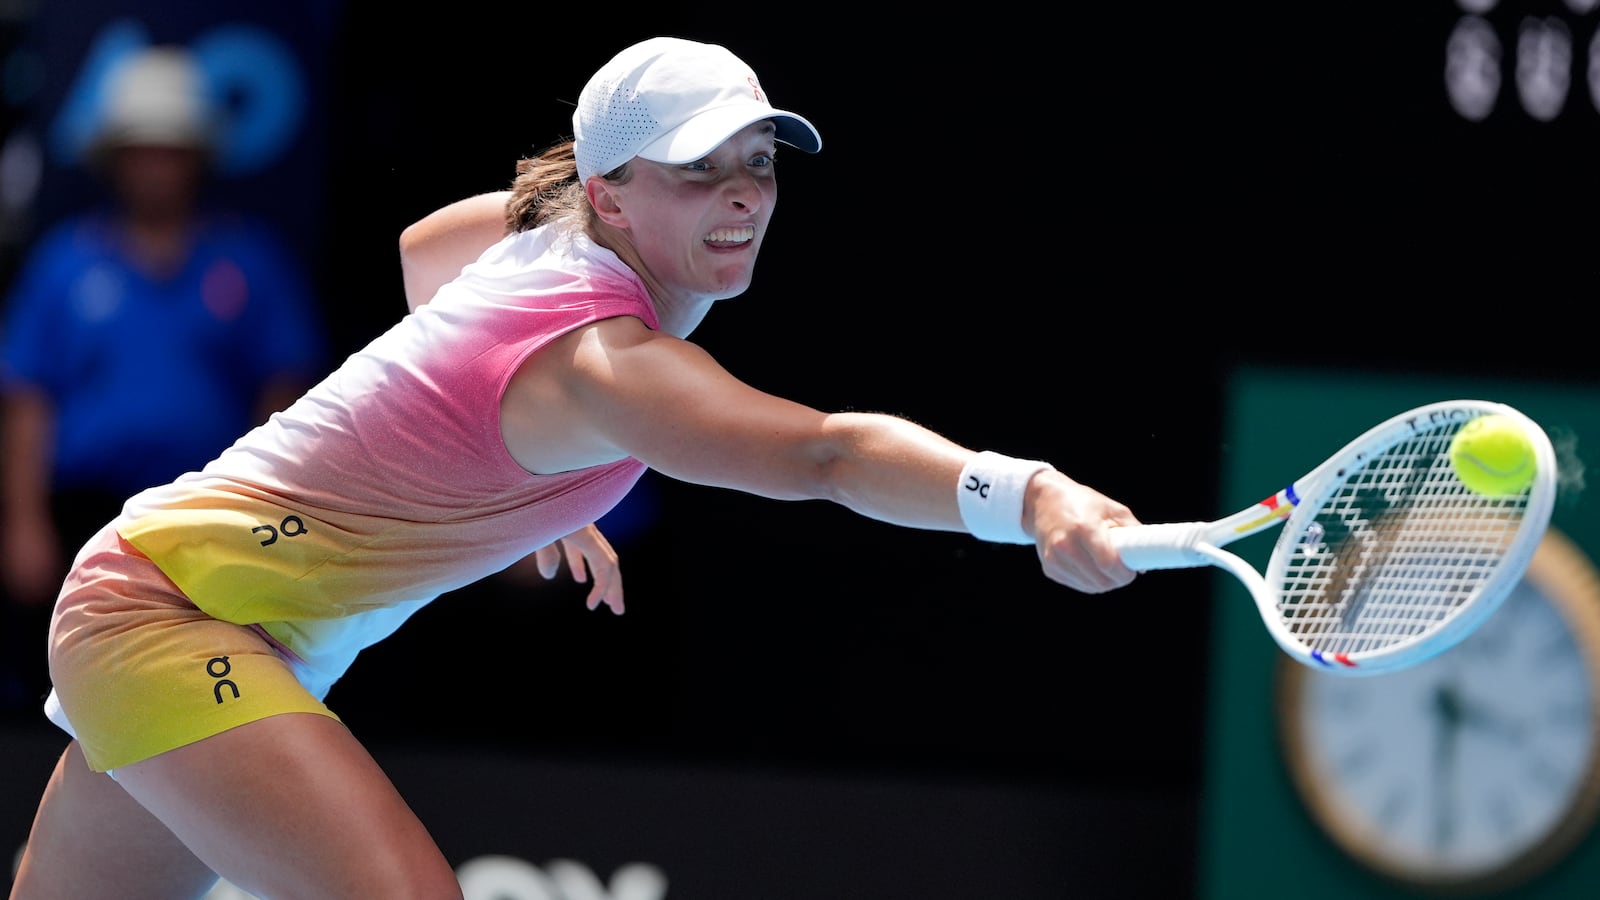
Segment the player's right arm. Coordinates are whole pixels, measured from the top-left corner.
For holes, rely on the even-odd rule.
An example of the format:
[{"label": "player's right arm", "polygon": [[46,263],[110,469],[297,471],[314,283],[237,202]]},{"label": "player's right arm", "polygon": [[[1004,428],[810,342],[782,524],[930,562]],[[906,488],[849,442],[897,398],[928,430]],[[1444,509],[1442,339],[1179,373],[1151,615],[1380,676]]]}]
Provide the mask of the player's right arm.
[{"label": "player's right arm", "polygon": [[404,229],[399,240],[399,251],[405,292],[409,310],[414,310],[432,299],[439,288],[453,280],[465,266],[475,261],[483,251],[506,236],[505,204],[510,195],[510,191],[497,191],[465,198],[438,209]]}]

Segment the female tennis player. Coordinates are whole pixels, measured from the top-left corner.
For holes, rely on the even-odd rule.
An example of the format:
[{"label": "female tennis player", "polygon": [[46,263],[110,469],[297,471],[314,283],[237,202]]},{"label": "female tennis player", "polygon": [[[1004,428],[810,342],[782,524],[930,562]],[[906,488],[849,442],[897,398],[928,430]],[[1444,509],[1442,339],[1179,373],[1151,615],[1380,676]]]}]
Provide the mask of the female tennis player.
[{"label": "female tennis player", "polygon": [[884,522],[1034,546],[1046,577],[1081,592],[1107,592],[1134,579],[1106,533],[1137,521],[1127,508],[1042,463],[971,450],[894,415],[821,412],[746,386],[686,338],[715,302],[746,291],[777,197],[774,159],[779,143],[816,153],[821,138],[806,118],[772,107],[751,70],[723,47],[661,37],[624,49],[587,82],[574,115],[574,138],[519,164],[511,190],[465,199],[409,227],[400,242],[410,313],[283,412],[247,434],[202,470],[138,494],[81,552],[58,598],[49,643],[53,688],[45,712],[72,737],[45,790],[11,897],[15,900],[200,897],[219,876],[261,898],[461,898],[452,867],[372,757],[322,700],[360,651],[390,634],[423,604],[534,553],[551,573],[564,552],[576,578],[590,580],[589,607],[625,608],[615,553],[593,525],[649,467],[676,479],[784,499],[823,498]]}]

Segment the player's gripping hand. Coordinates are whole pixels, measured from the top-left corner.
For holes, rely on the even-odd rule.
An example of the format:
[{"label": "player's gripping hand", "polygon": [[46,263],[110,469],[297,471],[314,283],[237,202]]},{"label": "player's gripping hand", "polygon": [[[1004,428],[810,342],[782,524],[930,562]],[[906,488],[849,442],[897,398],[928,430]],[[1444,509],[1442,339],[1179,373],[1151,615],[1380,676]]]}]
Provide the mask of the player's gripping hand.
[{"label": "player's gripping hand", "polygon": [[1137,574],[1125,565],[1109,537],[1110,528],[1140,523],[1126,506],[1054,470],[1037,473],[1029,484],[1024,507],[1024,522],[1030,521],[1044,575],[1057,582],[1084,593],[1101,593],[1128,585]]},{"label": "player's gripping hand", "polygon": [[623,585],[616,552],[596,526],[590,524],[535,552],[536,564],[541,575],[548,579],[555,577],[559,570],[561,559],[565,558],[574,580],[579,583],[590,582],[591,587],[585,603],[591,611],[604,604],[617,616],[624,613]]}]

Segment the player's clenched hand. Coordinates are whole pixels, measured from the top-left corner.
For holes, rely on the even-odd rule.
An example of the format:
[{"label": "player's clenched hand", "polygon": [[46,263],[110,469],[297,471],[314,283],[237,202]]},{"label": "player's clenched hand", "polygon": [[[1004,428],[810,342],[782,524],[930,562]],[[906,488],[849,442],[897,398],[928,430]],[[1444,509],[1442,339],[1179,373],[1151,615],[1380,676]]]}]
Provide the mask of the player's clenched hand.
[{"label": "player's clenched hand", "polygon": [[1054,470],[1047,470],[1037,474],[1029,483],[1024,506],[1024,521],[1031,524],[1044,574],[1051,579],[1074,589],[1088,593],[1100,593],[1124,586],[1133,580],[1136,573],[1125,565],[1109,537],[1111,527],[1140,524],[1126,506]]},{"label": "player's clenched hand", "polygon": [[614,614],[621,615],[624,611],[623,585],[616,552],[596,526],[590,524],[535,552],[539,572],[546,578],[554,578],[564,555],[575,582],[592,582],[585,605],[592,611],[602,604],[608,606]]}]

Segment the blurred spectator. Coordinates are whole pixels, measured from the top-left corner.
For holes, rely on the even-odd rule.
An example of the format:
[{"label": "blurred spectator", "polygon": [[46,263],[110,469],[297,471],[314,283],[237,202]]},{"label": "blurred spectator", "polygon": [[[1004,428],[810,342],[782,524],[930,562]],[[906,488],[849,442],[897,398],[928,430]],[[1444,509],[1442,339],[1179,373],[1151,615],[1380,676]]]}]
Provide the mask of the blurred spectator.
[{"label": "blurred spectator", "polygon": [[106,191],[93,207],[46,229],[21,262],[0,323],[0,588],[0,709],[36,714],[48,686],[45,664],[45,623],[68,564],[82,542],[117,512],[125,496],[202,466],[243,432],[301,394],[326,368],[329,341],[303,264],[262,220],[245,212],[219,209],[206,200],[219,121],[201,69],[185,49],[159,45],[128,57],[107,82],[100,125],[83,161]]}]

